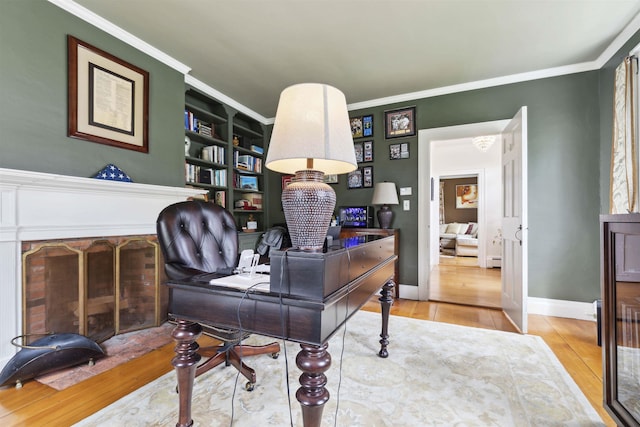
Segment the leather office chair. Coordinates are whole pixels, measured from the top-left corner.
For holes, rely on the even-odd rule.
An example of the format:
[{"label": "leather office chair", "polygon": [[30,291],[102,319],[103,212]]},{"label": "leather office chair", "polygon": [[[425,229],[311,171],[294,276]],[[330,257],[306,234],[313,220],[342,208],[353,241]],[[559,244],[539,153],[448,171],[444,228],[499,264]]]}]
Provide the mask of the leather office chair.
[{"label": "leather office chair", "polygon": [[[194,279],[199,275],[214,273],[230,274],[238,262],[238,237],[234,218],[228,211],[213,203],[196,200],[176,203],[163,209],[157,220],[157,236],[164,257],[165,271],[169,279],[180,280]],[[276,343],[260,346],[240,345],[241,340],[249,335],[233,329],[220,328],[213,325],[201,324],[204,333],[222,341],[223,345],[199,349],[199,354],[210,358],[199,366],[196,371],[196,377],[223,363],[227,366],[232,365],[248,379],[246,390],[252,390],[256,381],[255,371],[242,362],[243,357],[261,354],[269,354],[276,359],[280,350],[280,345]]]}]

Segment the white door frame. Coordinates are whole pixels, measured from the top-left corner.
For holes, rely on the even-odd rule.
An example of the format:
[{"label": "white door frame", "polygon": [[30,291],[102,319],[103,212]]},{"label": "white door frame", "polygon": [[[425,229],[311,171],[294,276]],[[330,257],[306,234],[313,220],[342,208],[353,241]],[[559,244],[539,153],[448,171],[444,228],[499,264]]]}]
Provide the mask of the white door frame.
[{"label": "white door frame", "polygon": [[475,137],[475,136],[497,134],[501,133],[510,121],[509,119],[438,128],[418,130],[418,143],[419,147],[418,154],[418,261],[418,300],[428,300],[429,290],[429,277],[432,263],[430,259],[430,244],[431,224],[438,228],[438,221],[437,216],[432,223],[430,210],[431,198],[431,174],[430,167],[431,145],[432,141],[448,140]]}]

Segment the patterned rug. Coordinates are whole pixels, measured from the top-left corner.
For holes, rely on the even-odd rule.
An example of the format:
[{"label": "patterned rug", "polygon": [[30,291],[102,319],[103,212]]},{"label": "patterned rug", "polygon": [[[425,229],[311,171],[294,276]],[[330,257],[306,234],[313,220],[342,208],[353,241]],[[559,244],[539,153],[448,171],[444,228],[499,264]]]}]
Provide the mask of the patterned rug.
[{"label": "patterned rug", "polygon": [[[605,425],[552,352],[540,337],[391,316],[389,358],[378,358],[380,314],[360,311],[328,343],[333,365],[327,372],[330,400],[325,406],[322,426],[365,426],[369,427],[396,426],[571,426],[580,427]],[[258,384],[253,392],[245,392],[243,376],[238,379],[235,369],[219,367],[196,379],[192,409],[194,426],[302,426],[302,420],[299,405],[295,398],[300,372],[295,365],[295,356],[300,348],[297,344],[288,343],[276,361],[265,355],[250,358],[249,364],[257,370]],[[168,373],[77,424],[77,426],[174,426],[177,421],[178,397],[175,392],[175,373]],[[251,336],[253,344],[273,341],[265,337]],[[287,402],[287,359],[291,407]]]},{"label": "patterned rug", "polygon": [[93,367],[87,364],[61,370],[37,377],[37,381],[61,391],[66,388],[121,364],[138,357],[167,344],[173,342],[171,335],[174,325],[166,323],[161,326],[117,335],[100,344],[104,351],[106,356],[95,361]]}]

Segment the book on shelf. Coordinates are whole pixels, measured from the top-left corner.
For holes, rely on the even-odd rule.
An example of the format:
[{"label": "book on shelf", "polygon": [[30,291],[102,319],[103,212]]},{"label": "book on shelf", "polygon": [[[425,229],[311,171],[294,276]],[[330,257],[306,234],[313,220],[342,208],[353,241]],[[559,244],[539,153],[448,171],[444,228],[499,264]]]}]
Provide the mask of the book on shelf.
[{"label": "book on shelf", "polygon": [[212,137],[215,135],[214,127],[213,123],[203,121],[194,116],[192,112],[186,109],[185,110],[185,129],[205,136]]},{"label": "book on shelf", "polygon": [[217,145],[213,145],[211,146],[206,146],[202,148],[201,152],[201,156],[202,160],[220,164],[226,164],[226,152],[225,148]]},{"label": "book on shelf", "polygon": [[227,173],[226,169],[218,169],[206,168],[196,165],[185,163],[185,182],[206,184],[221,187],[227,187]]},{"label": "book on shelf", "polygon": [[205,168],[200,168],[199,171],[198,178],[198,182],[200,183],[212,185],[213,183],[214,175],[214,171],[213,169]]},{"label": "book on shelf", "polygon": [[234,167],[237,169],[249,171],[251,172],[262,173],[262,159],[249,155],[243,155],[238,153],[240,152],[236,151],[234,153]]},{"label": "book on shelf", "polygon": [[214,170],[214,176],[212,184],[215,186],[221,187],[225,187],[227,184],[227,171],[224,169],[218,169]]},{"label": "book on shelf", "polygon": [[251,145],[250,147],[251,151],[252,151],[259,154],[263,154],[264,152],[263,147],[256,145]]},{"label": "book on shelf", "polygon": [[226,208],[226,192],[224,191],[215,191],[214,196],[214,202],[218,205],[224,208]]}]

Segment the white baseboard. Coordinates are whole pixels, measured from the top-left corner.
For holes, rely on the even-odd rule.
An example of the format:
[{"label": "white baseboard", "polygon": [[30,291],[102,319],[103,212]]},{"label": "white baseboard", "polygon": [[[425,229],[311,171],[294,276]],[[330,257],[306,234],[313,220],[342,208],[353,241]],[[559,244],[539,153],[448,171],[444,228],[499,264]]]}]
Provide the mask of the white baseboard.
[{"label": "white baseboard", "polygon": [[528,297],[528,314],[536,314],[549,316],[569,318],[583,320],[596,321],[596,314],[593,303],[589,303],[563,300],[558,300],[533,297]]},{"label": "white baseboard", "polygon": [[[574,301],[560,300],[532,297],[528,297],[527,304],[527,308],[528,314],[534,314],[557,317],[569,318],[581,320],[596,321],[596,312],[593,303],[578,302]],[[399,294],[402,299],[419,300],[418,290],[418,286],[399,284]]]},{"label": "white baseboard", "polygon": [[400,298],[404,299],[415,300],[419,300],[418,293],[418,286],[411,285],[407,285],[399,284],[399,292]]}]

